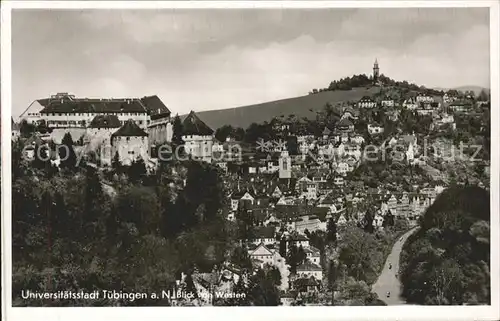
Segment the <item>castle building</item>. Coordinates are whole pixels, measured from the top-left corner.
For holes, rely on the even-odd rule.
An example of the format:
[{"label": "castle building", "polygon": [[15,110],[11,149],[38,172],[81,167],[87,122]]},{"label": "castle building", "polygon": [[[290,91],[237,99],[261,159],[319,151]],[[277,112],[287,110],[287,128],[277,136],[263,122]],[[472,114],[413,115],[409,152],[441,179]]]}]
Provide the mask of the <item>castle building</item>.
[{"label": "castle building", "polygon": [[376,59],[374,63],[373,70],[373,79],[374,83],[378,83],[377,82],[379,78],[379,67],[377,59]]},{"label": "castle building", "polygon": [[49,128],[87,128],[96,116],[109,115],[115,115],[123,126],[130,118],[141,128],[145,129],[154,125],[150,124],[153,119],[156,123],[160,118],[164,121],[169,121],[170,116],[170,112],[157,96],[149,96],[141,98],[112,98],[108,99],[90,98],[78,98],[67,93],[58,93],[47,98],[39,99],[31,103],[25,111],[20,116],[21,119],[26,119],[28,123],[32,123],[37,124],[44,120]]},{"label": "castle building", "polygon": [[113,159],[117,153],[119,160],[123,165],[130,165],[134,161],[141,158],[146,162],[149,158],[148,151],[149,146],[148,141],[148,134],[136,124],[134,120],[131,119],[126,121],[124,125],[111,135],[112,155]]},{"label": "castle building", "polygon": [[212,156],[213,135],[214,131],[195,114],[192,110],[183,122],[183,132],[182,139],[184,142],[184,149],[186,153],[191,155],[193,158],[200,159],[207,162],[211,162]]}]

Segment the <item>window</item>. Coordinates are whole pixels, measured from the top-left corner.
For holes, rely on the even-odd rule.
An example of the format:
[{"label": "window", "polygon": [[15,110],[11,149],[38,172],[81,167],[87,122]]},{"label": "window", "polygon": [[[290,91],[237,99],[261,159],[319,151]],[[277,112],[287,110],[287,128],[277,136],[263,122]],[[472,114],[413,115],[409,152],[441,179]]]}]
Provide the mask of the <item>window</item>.
[{"label": "window", "polygon": [[129,156],[130,155],[134,155],[134,151],[128,151]]}]

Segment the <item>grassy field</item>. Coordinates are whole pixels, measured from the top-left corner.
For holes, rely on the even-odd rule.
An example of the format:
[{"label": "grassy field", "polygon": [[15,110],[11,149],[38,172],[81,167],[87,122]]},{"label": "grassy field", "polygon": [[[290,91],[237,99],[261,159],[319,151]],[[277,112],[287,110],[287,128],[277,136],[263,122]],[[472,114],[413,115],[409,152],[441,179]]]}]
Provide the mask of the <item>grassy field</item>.
[{"label": "grassy field", "polygon": [[333,104],[350,100],[357,101],[365,95],[370,95],[380,92],[380,87],[373,87],[369,88],[357,88],[347,91],[330,91],[304,96],[274,101],[258,104],[227,109],[199,112],[196,114],[214,130],[224,125],[228,124],[237,127],[247,128],[252,123],[261,123],[265,121],[270,121],[273,117],[286,116],[293,114],[300,118],[305,117],[312,119],[316,116],[316,111],[320,110],[329,102]]}]

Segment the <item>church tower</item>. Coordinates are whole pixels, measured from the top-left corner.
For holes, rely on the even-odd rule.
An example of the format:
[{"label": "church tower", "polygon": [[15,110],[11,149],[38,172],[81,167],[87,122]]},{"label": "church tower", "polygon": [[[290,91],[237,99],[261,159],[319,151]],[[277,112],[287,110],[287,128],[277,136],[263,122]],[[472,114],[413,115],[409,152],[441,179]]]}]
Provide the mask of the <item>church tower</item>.
[{"label": "church tower", "polygon": [[291,178],[291,159],[289,155],[287,150],[281,151],[281,155],[279,159],[279,177],[280,179],[285,178]]},{"label": "church tower", "polygon": [[379,76],[379,67],[377,59],[376,59],[374,63],[373,70],[373,80],[375,84],[378,80]]}]

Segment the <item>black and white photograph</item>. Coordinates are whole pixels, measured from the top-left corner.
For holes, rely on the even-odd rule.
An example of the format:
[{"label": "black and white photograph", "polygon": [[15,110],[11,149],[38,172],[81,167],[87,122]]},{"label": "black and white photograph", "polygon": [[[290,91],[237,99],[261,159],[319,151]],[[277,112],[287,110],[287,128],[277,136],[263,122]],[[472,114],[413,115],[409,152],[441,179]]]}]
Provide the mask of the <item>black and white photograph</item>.
[{"label": "black and white photograph", "polygon": [[11,123],[10,157],[5,159],[8,139],[4,136],[2,166],[8,161],[9,189],[2,188],[2,198],[10,199],[1,216],[9,215],[9,292],[4,296],[12,307],[123,307],[390,306],[493,306],[498,295],[498,261],[492,247],[498,250],[498,210],[489,190],[498,195],[498,130],[491,128],[492,117],[498,122],[498,82],[492,83],[492,64],[491,10],[498,10],[498,1],[449,7],[357,7],[355,0],[350,7],[236,6],[136,7],[54,7],[18,8],[9,0],[10,33],[9,48],[9,85],[9,100],[2,100],[2,119]]}]

